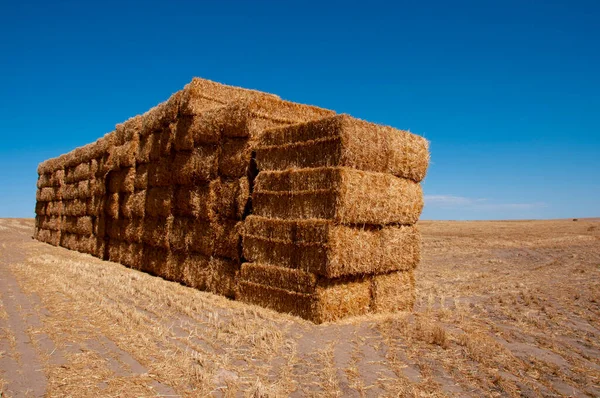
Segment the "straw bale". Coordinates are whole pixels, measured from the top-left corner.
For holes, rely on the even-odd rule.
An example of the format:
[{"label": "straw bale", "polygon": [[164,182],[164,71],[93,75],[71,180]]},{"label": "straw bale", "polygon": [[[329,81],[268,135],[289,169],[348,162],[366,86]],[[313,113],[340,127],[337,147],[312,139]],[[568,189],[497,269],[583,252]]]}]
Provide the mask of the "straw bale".
[{"label": "straw bale", "polygon": [[98,178],[94,178],[94,179],[89,180],[89,185],[90,195],[93,196],[101,196],[105,195],[106,191],[106,186],[103,180],[103,179]]},{"label": "straw bale", "polygon": [[90,179],[94,179],[97,174],[99,170],[99,163],[98,159],[94,158],[95,159],[92,159],[88,162],[91,176]]},{"label": "straw bale", "polygon": [[61,196],[62,200],[71,200],[79,197],[78,189],[78,184],[76,183],[68,183],[61,187]]},{"label": "straw bale", "polygon": [[253,263],[242,263],[239,278],[244,281],[249,282],[266,285],[282,289],[289,290],[301,293],[314,293],[316,289],[318,280],[316,275],[312,273],[290,268],[276,266],[271,264]]},{"label": "straw bale", "polygon": [[107,219],[103,217],[93,217],[93,223],[92,234],[98,238],[99,239],[103,239],[106,233],[106,227]]},{"label": "straw bale", "polygon": [[192,235],[188,232],[193,228],[193,224],[196,220],[186,217],[179,217],[177,216],[173,218],[173,222],[171,230],[169,236],[170,248],[173,250],[188,251],[192,240]]},{"label": "straw bale", "polygon": [[288,313],[319,323],[335,320],[350,316],[362,315],[368,313],[370,302],[370,281],[360,280],[352,281],[320,281],[314,293],[306,294],[242,280],[238,281],[236,299],[249,303],[255,304],[281,312]]},{"label": "straw bale", "polygon": [[78,249],[78,235],[77,235],[73,233],[67,233],[69,232],[65,233],[60,234],[60,246],[64,247],[70,250],[74,250],[77,251]]},{"label": "straw bale", "polygon": [[56,246],[60,246],[61,238],[61,231],[50,231],[50,236],[48,242],[50,244]]},{"label": "straw bale", "polygon": [[146,216],[143,220],[143,224],[142,241],[145,245],[164,248],[165,249],[169,249],[169,238],[171,231],[173,222],[173,218],[172,216],[164,218],[150,217]]},{"label": "straw bale", "polygon": [[51,187],[56,185],[52,173],[46,173],[48,174],[43,174],[39,175],[38,179],[36,184],[37,188]]},{"label": "straw bale", "polygon": [[92,193],[90,189],[90,181],[88,180],[82,180],[84,181],[80,181],[76,184],[77,186],[77,193],[78,193],[77,197],[81,199],[86,199],[91,196],[92,196]]},{"label": "straw bale", "polygon": [[62,215],[63,209],[63,205],[62,201],[52,201],[47,203],[46,210],[46,214],[52,216],[58,216]]},{"label": "straw bale", "polygon": [[174,189],[171,185],[170,187],[154,187],[147,190],[145,211],[147,215],[154,217],[168,217],[172,212]]},{"label": "straw bale", "polygon": [[196,253],[175,253],[176,258],[176,262],[180,264],[181,274],[181,282],[188,286],[202,290],[206,290],[207,281],[210,270],[210,258],[211,257]]},{"label": "straw bale", "polygon": [[142,257],[141,270],[149,273],[156,276],[164,276],[169,260],[170,254],[169,250],[163,248],[155,247],[144,245]]},{"label": "straw bale", "polygon": [[73,177],[74,181],[79,181],[91,179],[93,176],[92,170],[90,168],[90,163],[88,162],[84,162],[86,163],[81,163],[74,168],[72,172]]},{"label": "straw bale", "polygon": [[110,170],[116,170],[124,167],[128,167],[135,166],[136,157],[138,152],[139,140],[136,140],[127,142],[122,145],[118,146],[114,146],[110,149],[107,164]]},{"label": "straw bale", "polygon": [[40,229],[36,229],[34,234],[34,238],[39,241],[42,242],[46,243],[47,242],[50,240],[50,231],[48,230]]},{"label": "straw bale", "polygon": [[163,157],[157,162],[150,163],[148,166],[148,184],[150,187],[165,186],[169,186],[173,185],[173,162],[172,158],[168,157]]},{"label": "straw bale", "polygon": [[189,223],[188,235],[189,243],[189,250],[198,253],[210,256],[213,255],[215,246],[216,232],[210,222],[198,219]]},{"label": "straw bale", "polygon": [[40,216],[36,218],[36,227],[40,229],[51,230],[56,231],[61,229],[61,217],[53,216]]},{"label": "straw bale", "polygon": [[56,171],[64,168],[64,157],[62,155],[56,158],[52,158],[40,163],[37,170],[39,175],[44,174],[52,173]]},{"label": "straw bale", "polygon": [[122,242],[117,243],[118,250],[118,262],[130,268],[135,269],[140,269],[143,258],[144,260],[143,254],[144,246],[138,243]]},{"label": "straw bale", "polygon": [[84,200],[78,199],[72,200],[63,200],[63,214],[66,216],[83,216],[88,213],[87,202],[84,198]]},{"label": "straw bale", "polygon": [[143,191],[138,191],[132,194],[125,194],[121,196],[120,211],[124,218],[139,218],[144,217],[145,213],[146,203],[146,190],[141,190]]},{"label": "straw bale", "polygon": [[228,219],[241,220],[244,214],[250,195],[248,177],[243,177],[238,179],[228,180],[221,178],[217,178],[210,183],[211,218],[219,220],[222,219]]},{"label": "straw bale", "polygon": [[142,126],[142,117],[139,115],[133,117],[122,123],[116,125],[115,129],[114,142],[114,146],[120,146],[125,144],[125,143],[137,140],[141,132]]},{"label": "straw bale", "polygon": [[168,156],[171,154],[174,147],[176,128],[176,123],[170,123],[168,126],[164,127],[160,134],[160,156]]},{"label": "straw bale", "polygon": [[122,242],[115,240],[111,239],[109,242],[108,247],[108,260],[113,262],[120,263],[122,250],[121,249]]},{"label": "straw bale", "polygon": [[119,218],[119,194],[117,193],[110,193],[106,195],[105,210],[106,213],[110,218],[117,219]]},{"label": "straw bale", "polygon": [[93,216],[99,216],[104,214],[104,197],[100,196],[93,196],[88,198],[86,202],[86,214]]},{"label": "straw bale", "polygon": [[235,220],[226,220],[228,219],[217,222],[213,222],[212,227],[215,232],[214,254],[217,256],[238,260],[241,255],[241,234],[243,227],[243,222]]},{"label": "straw bale", "polygon": [[312,218],[331,219],[338,223],[355,224],[414,224],[420,216],[423,206],[422,190],[419,184],[411,180],[399,178],[389,174],[369,172],[345,168],[314,168],[283,171],[274,171],[260,172],[257,177],[252,200],[254,214],[262,216],[289,219],[308,219]]},{"label": "straw bale", "polygon": [[371,123],[345,115],[339,115],[286,127],[275,128],[266,131],[260,138],[257,147],[257,161],[261,170],[279,170],[295,168],[345,166],[362,170],[388,173],[420,182],[425,176],[429,160],[428,143],[426,139],[409,132]]},{"label": "straw bale", "polygon": [[416,294],[414,272],[412,271],[399,271],[381,275],[377,275],[372,278],[372,300],[371,307],[372,311],[377,313],[384,312],[407,311],[412,311],[414,305]]},{"label": "straw bale", "polygon": [[36,195],[36,201],[48,202],[53,201],[58,201],[62,200],[62,196],[61,191],[59,187],[43,187],[45,188],[38,189]]},{"label": "straw bale", "polygon": [[239,263],[228,259],[216,258],[214,257],[210,259],[209,270],[206,281],[206,290],[210,292],[234,299],[236,291],[236,278],[239,268]]},{"label": "straw bale", "polygon": [[171,96],[168,100],[152,108],[141,116],[142,127],[141,132],[142,137],[150,134],[161,130],[176,120],[179,112],[179,108],[182,92],[178,91]]},{"label": "straw bale", "polygon": [[230,86],[214,82],[206,79],[194,78],[190,83],[186,85],[181,94],[180,110],[180,114],[185,115],[194,115],[199,114],[209,109],[218,107],[227,103],[255,98],[273,98],[275,99],[280,98],[274,95],[253,90]]},{"label": "straw bale", "polygon": [[93,230],[93,225],[92,218],[88,216],[77,217],[71,216],[67,216],[63,221],[64,226],[64,230],[69,233],[88,236],[92,234]]},{"label": "straw bale", "polygon": [[139,164],[143,164],[158,160],[160,157],[160,134],[150,134],[145,136],[141,136],[139,141],[138,150],[136,154],[136,162]]},{"label": "straw bale", "polygon": [[174,203],[174,214],[180,216],[187,216],[207,220],[211,220],[211,205],[210,207],[211,190],[208,183],[201,184],[197,185],[189,186],[175,186]]},{"label": "straw bale", "polygon": [[80,252],[88,254],[92,254],[92,255],[96,253],[96,238],[92,236],[79,236],[78,239],[78,246],[77,250]]},{"label": "straw bale", "polygon": [[121,192],[134,192],[135,180],[135,167],[128,167],[115,171],[111,172],[108,176],[108,191],[112,193]]},{"label": "straw bale", "polygon": [[139,164],[136,165],[134,185],[135,190],[143,190],[147,189],[148,185],[148,170],[149,166],[146,164]]},{"label": "straw bale", "polygon": [[125,231],[124,227],[125,221],[117,219],[107,219],[105,222],[105,227],[106,235],[113,240],[123,241],[125,238]]},{"label": "straw bale", "polygon": [[243,138],[227,138],[222,143],[218,166],[220,175],[232,178],[239,178],[247,175],[252,159],[252,155],[253,141]]},{"label": "straw bale", "polygon": [[46,213],[47,203],[49,202],[41,202],[37,201],[35,207],[35,214],[40,216],[44,216],[48,213]]},{"label": "straw bale", "polygon": [[218,168],[219,151],[217,146],[200,146],[191,151],[179,152],[176,153],[173,164],[173,179],[176,184],[185,185],[197,184],[199,182],[206,182],[212,180],[217,176]]},{"label": "straw bale", "polygon": [[143,234],[144,224],[143,219],[139,218],[133,218],[131,219],[126,219],[122,220],[121,227],[123,231],[122,236],[125,241],[132,243],[141,243]]}]

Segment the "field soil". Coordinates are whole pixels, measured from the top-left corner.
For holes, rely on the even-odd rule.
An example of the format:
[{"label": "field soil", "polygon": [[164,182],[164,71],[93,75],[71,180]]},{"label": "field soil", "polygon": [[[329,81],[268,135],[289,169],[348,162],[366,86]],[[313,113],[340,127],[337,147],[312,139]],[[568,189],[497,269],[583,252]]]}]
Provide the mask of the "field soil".
[{"label": "field soil", "polygon": [[600,396],[600,219],[494,222],[419,222],[424,237],[423,260],[417,271],[417,301],[414,312],[360,317],[317,326],[303,320],[198,291],[86,255],[32,240],[33,219],[0,219],[0,397],[67,397],[218,396],[524,396]]}]

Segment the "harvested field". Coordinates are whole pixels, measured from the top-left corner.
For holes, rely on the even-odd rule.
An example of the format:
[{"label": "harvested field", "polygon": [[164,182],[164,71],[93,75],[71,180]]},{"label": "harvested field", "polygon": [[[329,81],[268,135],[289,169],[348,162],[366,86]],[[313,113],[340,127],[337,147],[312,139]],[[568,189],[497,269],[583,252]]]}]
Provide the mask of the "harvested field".
[{"label": "harvested field", "polygon": [[[193,289],[124,266],[32,240],[34,220],[1,219],[0,224],[0,390],[4,396],[125,396],[300,396],[600,396],[600,219],[497,222],[418,222],[423,238],[422,262],[415,270],[416,300],[414,312],[352,317],[339,322],[316,325],[300,319]],[[200,254],[185,258],[181,272],[190,284],[210,284],[216,289],[227,289],[227,281],[211,278],[212,269],[227,269],[227,262],[212,263]],[[378,290],[384,294],[394,287],[393,281],[382,281]],[[147,253],[155,259],[168,252],[158,248]],[[126,244],[123,252],[135,252],[136,247]]]}]

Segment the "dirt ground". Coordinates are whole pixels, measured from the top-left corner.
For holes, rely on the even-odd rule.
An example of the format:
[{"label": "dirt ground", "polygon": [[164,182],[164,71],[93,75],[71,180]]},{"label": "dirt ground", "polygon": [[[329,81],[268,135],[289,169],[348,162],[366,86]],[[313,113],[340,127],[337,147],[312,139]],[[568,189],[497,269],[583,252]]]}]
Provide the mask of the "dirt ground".
[{"label": "dirt ground", "polygon": [[0,396],[115,397],[178,396],[600,396],[600,219],[498,222],[419,222],[424,236],[423,260],[417,272],[418,297],[414,312],[356,318],[318,326],[296,318],[214,296],[85,255],[31,240],[33,220],[0,219]]}]

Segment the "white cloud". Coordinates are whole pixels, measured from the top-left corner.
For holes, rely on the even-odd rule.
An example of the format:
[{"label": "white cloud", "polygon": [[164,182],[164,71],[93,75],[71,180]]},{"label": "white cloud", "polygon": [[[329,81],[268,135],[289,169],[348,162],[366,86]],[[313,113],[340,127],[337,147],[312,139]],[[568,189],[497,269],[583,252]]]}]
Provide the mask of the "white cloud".
[{"label": "white cloud", "polygon": [[425,202],[426,206],[438,208],[469,208],[475,210],[529,210],[539,208],[548,207],[545,203],[541,202],[523,203],[497,203],[484,198],[471,198],[454,195],[424,195]]}]

